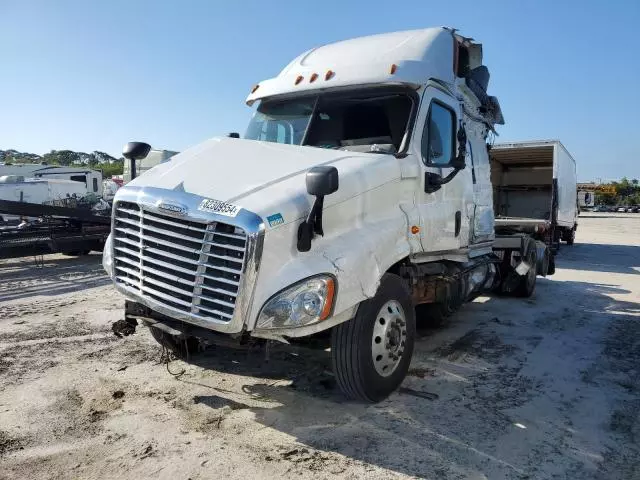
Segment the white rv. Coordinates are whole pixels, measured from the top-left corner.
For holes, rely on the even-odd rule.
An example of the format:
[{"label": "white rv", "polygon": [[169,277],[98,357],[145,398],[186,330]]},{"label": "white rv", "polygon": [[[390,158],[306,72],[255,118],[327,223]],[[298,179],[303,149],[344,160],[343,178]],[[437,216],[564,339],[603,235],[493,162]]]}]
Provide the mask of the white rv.
[{"label": "white rv", "polygon": [[27,178],[35,178],[68,180],[78,182],[84,185],[84,194],[94,194],[98,196],[102,196],[103,192],[101,171],[89,168],[55,166],[51,166],[39,164],[0,164],[0,176],[21,176]]},{"label": "white rv", "polygon": [[[504,121],[497,99],[487,94],[489,71],[483,64],[482,46],[444,27],[355,38],[309,50],[291,61],[277,77],[254,85],[246,102],[257,107],[244,138],[214,138],[178,154],[117,190],[114,202],[111,234],[104,251],[103,263],[117,290],[125,296],[125,319],[147,325],[158,341],[181,353],[194,342],[266,340],[285,342],[313,335],[330,347],[336,381],[347,397],[378,402],[399,386],[408,371],[416,335],[416,313],[435,323],[442,323],[462,304],[488,288],[525,297],[533,294],[537,274],[547,275],[551,252],[542,239],[523,233],[496,235],[488,134]],[[130,142],[123,153],[127,159],[144,158],[150,145]]]},{"label": "white rv", "polygon": [[[55,203],[55,201],[64,200],[70,198],[75,198],[80,199],[86,195],[86,189],[81,183],[69,180],[55,179],[25,178],[21,176],[12,175],[0,177],[0,200],[36,204]],[[18,218],[16,215],[11,215],[0,212],[1,223]]]}]

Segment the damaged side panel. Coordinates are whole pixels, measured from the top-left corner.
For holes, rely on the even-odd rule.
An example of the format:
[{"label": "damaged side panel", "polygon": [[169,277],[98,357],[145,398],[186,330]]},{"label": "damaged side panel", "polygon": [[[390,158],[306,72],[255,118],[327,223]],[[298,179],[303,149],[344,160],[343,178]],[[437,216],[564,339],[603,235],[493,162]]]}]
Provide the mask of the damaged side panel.
[{"label": "damaged side panel", "polygon": [[[375,295],[381,277],[390,267],[410,255],[410,247],[407,237],[407,222],[398,205],[385,205],[387,196],[383,191],[374,196],[365,195],[351,199],[340,207],[340,218],[334,217],[330,208],[325,211],[325,237],[317,236],[313,240],[311,252],[299,253],[294,241],[299,222],[291,223],[270,231],[265,238],[265,255],[262,260],[261,272],[272,272],[269,279],[261,278],[254,296],[253,307],[250,318],[246,322],[248,330],[253,330],[261,306],[273,295],[299,280],[323,273],[332,273],[337,280],[337,294],[333,317],[343,321],[351,318],[358,304]],[[353,225],[349,228],[340,224],[349,220],[344,211],[369,211],[352,221]],[[394,190],[399,186],[396,181],[380,188]],[[297,336],[303,329],[293,329],[285,335]],[[318,330],[323,329],[335,323],[328,319]],[[373,204],[362,205],[369,202]]]}]

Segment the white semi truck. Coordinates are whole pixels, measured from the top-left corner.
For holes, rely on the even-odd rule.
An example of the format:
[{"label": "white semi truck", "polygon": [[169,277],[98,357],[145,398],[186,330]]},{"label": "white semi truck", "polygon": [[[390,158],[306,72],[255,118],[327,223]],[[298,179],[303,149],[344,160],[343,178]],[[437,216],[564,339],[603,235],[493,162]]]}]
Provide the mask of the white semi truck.
[{"label": "white semi truck", "polygon": [[[347,396],[365,401],[381,401],[399,386],[409,369],[416,333],[416,310],[439,323],[465,302],[489,289],[526,297],[533,293],[537,274],[547,275],[551,253],[546,244],[521,231],[496,235],[488,136],[503,119],[497,99],[487,94],[489,72],[482,62],[482,46],[448,28],[433,28],[352,39],[309,50],[292,61],[278,76],[253,86],[246,103],[259,103],[244,138],[214,138],[176,155],[118,190],[114,202],[111,233],[102,263],[125,299],[125,321],[147,325],[156,339],[177,351],[198,342],[292,341],[313,335],[329,344],[337,383]],[[132,161],[145,157],[151,147],[134,141],[126,146],[124,156]]]}]

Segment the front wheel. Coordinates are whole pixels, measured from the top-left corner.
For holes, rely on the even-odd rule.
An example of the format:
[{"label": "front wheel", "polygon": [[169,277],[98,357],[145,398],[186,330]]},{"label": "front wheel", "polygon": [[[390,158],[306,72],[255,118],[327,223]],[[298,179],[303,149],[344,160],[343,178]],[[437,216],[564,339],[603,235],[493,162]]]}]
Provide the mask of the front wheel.
[{"label": "front wheel", "polygon": [[382,278],[376,296],[361,303],[354,318],[335,327],[332,331],[331,347],[333,368],[337,382],[344,394],[353,399],[368,402],[377,402],[384,399],[397,389],[405,377],[409,367],[413,351],[415,336],[415,315],[409,291],[401,278],[392,274],[385,274]]}]

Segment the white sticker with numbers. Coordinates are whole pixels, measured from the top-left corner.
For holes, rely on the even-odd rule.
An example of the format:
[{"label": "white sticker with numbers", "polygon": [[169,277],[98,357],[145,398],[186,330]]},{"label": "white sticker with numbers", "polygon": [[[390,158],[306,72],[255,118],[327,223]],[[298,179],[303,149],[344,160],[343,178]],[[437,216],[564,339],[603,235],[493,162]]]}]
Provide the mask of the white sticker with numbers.
[{"label": "white sticker with numbers", "polygon": [[203,199],[199,206],[197,210],[214,213],[225,216],[230,217],[235,217],[241,209],[238,206],[220,201],[211,199]]}]

